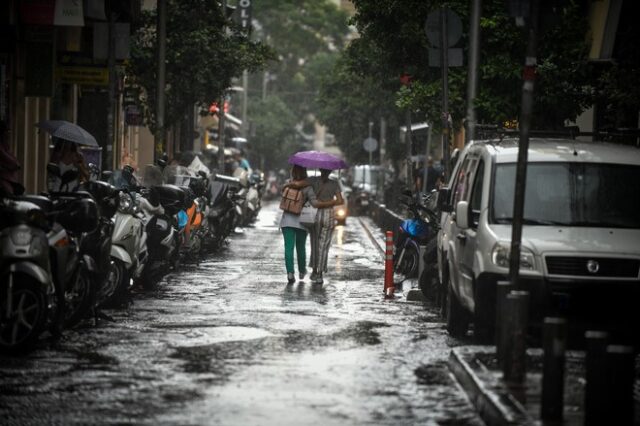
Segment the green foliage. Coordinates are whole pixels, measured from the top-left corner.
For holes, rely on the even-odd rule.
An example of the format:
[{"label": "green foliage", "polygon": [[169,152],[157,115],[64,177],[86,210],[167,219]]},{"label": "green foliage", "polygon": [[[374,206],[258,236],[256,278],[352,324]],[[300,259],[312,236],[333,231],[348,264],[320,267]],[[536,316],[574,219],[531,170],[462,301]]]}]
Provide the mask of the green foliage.
[{"label": "green foliage", "polygon": [[[437,10],[443,2],[436,1],[410,0],[399,2],[392,0],[353,0],[358,12],[353,20],[361,35],[358,57],[368,56],[365,50],[384,53],[379,56],[384,65],[377,68],[377,78],[390,79],[406,72],[413,76],[414,82],[410,88],[396,87],[397,107],[410,109],[419,116],[425,116],[437,129],[441,119],[441,70],[428,66],[428,43],[424,30],[424,23],[429,12]],[[585,37],[589,25],[574,1],[569,0],[554,10],[545,10],[541,19],[543,23],[538,51],[538,73],[534,119],[534,127],[545,128],[562,126],[566,119],[574,119],[592,100],[590,86],[591,82],[586,52],[587,45]],[[504,0],[484,0],[481,23],[482,38],[480,60],[479,90],[476,102],[478,121],[494,124],[518,118],[522,83],[521,76],[525,54],[526,34],[523,28],[516,27],[513,19],[508,16]],[[461,127],[466,109],[466,80],[467,68],[449,68],[449,106],[455,127]],[[457,46],[463,48],[466,63],[469,41],[465,31],[469,26],[470,2],[466,0],[448,0],[447,5],[460,16],[465,33]],[[366,71],[355,58],[351,72],[362,76]]]},{"label": "green foliage", "polygon": [[251,138],[252,147],[264,158],[267,168],[272,168],[286,164],[287,157],[299,148],[296,143],[295,134],[290,130],[294,128],[297,121],[295,115],[279,97],[275,96],[269,96],[263,100],[257,100],[249,104],[248,115],[254,118],[252,124],[256,136]]},{"label": "green foliage", "polygon": [[[167,7],[166,69],[166,109],[165,126],[170,127],[183,118],[185,112],[195,104],[204,107],[219,99],[224,90],[230,86],[232,78],[241,74],[244,69],[257,70],[264,66],[269,59],[273,58],[273,52],[262,43],[251,41],[234,27],[228,32],[223,32],[223,24],[231,24],[223,18],[220,8],[212,6],[211,1],[201,0],[191,0],[187,2],[176,0],[169,0]],[[132,38],[129,72],[135,82],[145,89],[146,96],[145,101],[147,122],[154,130],[156,122],[156,79],[157,73],[156,10],[143,12],[137,29]]]},{"label": "green foliage", "polygon": [[[255,135],[252,139],[252,147],[265,158],[271,167],[283,167],[285,163],[277,164],[293,151],[304,149],[302,134],[312,132],[308,127],[314,125],[315,101],[322,77],[331,71],[348,34],[347,15],[328,0],[262,0],[254,3],[253,17],[259,24],[253,35],[261,39],[275,50],[278,61],[271,64],[268,70],[270,77],[266,85],[267,98],[262,101],[263,74],[254,75],[250,81],[248,116],[255,130]],[[265,117],[275,122],[268,124]]]}]

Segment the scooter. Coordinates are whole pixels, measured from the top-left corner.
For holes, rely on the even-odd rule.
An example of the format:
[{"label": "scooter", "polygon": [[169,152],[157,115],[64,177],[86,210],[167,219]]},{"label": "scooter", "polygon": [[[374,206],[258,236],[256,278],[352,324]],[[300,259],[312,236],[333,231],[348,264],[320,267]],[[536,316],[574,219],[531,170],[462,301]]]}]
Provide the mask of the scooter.
[{"label": "scooter", "polygon": [[126,298],[132,286],[132,280],[138,279],[141,275],[148,258],[147,235],[142,211],[139,207],[139,200],[143,199],[136,191],[140,189],[137,181],[133,175],[133,169],[126,165],[121,171],[114,172],[110,177],[110,181],[114,182],[119,189],[119,199],[118,206],[113,219],[113,225],[112,242],[110,254],[110,270],[107,281],[106,291],[102,296],[101,303],[106,306],[112,306],[122,303]]},{"label": "scooter", "polygon": [[209,204],[207,212],[207,224],[209,231],[211,248],[216,250],[221,248],[224,244],[226,240],[233,231],[236,223],[237,211],[237,206],[235,201],[237,198],[237,192],[240,187],[239,179],[223,175],[217,174],[213,180],[209,182]]},{"label": "scooter", "polygon": [[[0,351],[12,353],[19,353],[31,349],[52,320],[51,306],[55,303],[55,289],[51,276],[48,246],[46,232],[49,226],[46,216],[46,211],[31,202],[5,199],[0,202]],[[45,199],[45,205],[49,201]]]},{"label": "scooter", "polygon": [[179,250],[182,238],[179,229],[178,216],[179,212],[184,210],[184,194],[181,188],[171,185],[160,185],[149,188],[143,194],[148,203],[140,205],[144,215],[145,228],[148,237],[147,244],[149,256],[138,280],[144,288],[150,288],[164,275],[172,268],[176,269],[179,264]]},{"label": "scooter", "polygon": [[394,273],[398,279],[397,284],[401,283],[408,278],[412,278],[417,277],[420,258],[420,245],[426,246],[430,243],[435,245],[435,236],[437,232],[435,228],[437,221],[434,213],[421,204],[417,202],[409,191],[408,191],[401,196],[401,203],[405,205],[411,216],[403,221],[399,227],[395,245],[393,261]]}]

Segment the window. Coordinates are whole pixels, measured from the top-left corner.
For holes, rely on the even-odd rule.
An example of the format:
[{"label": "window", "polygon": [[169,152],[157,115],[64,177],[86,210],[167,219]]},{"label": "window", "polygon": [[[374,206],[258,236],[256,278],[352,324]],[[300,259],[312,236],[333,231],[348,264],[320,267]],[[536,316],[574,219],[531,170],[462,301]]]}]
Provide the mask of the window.
[{"label": "window", "polygon": [[484,161],[481,160],[478,165],[478,166],[474,175],[474,179],[473,188],[471,194],[470,207],[472,218],[471,222],[473,227],[477,227],[479,220],[481,210],[482,192],[483,188],[484,172]]},{"label": "window", "polygon": [[[528,165],[525,197],[524,224],[625,228],[640,229],[640,184],[640,167],[628,165],[556,162],[558,163],[532,163]],[[497,166],[493,192],[492,216],[496,223],[511,223],[512,218],[516,164],[501,164]]]}]

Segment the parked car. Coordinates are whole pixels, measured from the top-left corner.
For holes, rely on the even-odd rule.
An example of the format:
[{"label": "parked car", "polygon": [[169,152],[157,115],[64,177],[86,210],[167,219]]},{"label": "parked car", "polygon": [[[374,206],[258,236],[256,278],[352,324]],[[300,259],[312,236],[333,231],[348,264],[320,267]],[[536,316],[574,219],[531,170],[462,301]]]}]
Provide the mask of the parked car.
[{"label": "parked car", "polygon": [[[548,314],[579,315],[586,312],[590,318],[610,319],[639,312],[636,305],[640,297],[640,160],[640,150],[634,147],[570,140],[532,139],[529,148],[520,266],[520,286],[531,293],[531,312],[535,323]],[[518,139],[470,143],[462,152],[447,187],[441,190],[439,196],[443,212],[438,240],[438,259],[441,283],[446,286],[445,308],[448,331],[453,335],[463,335],[472,321],[475,335],[481,343],[491,341],[495,324],[496,282],[507,279],[509,264]]]}]

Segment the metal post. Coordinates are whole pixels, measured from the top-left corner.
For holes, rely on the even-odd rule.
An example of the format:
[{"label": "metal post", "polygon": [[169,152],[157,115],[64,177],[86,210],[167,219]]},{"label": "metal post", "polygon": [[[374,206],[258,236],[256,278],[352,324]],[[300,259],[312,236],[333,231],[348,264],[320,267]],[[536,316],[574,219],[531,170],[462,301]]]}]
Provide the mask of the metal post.
[{"label": "metal post", "polygon": [[421,192],[426,194],[428,183],[428,164],[431,141],[431,126],[429,125],[427,129],[427,141],[426,145],[424,162],[423,169],[422,184],[422,188],[420,188]]},{"label": "metal post", "polygon": [[[372,132],[373,124],[375,124],[371,121],[369,121],[368,126],[368,138],[372,138]],[[369,165],[371,166],[373,165],[372,154],[373,156],[372,151],[369,151]],[[377,182],[376,183],[377,185]]]},{"label": "metal post", "polygon": [[156,159],[160,158],[164,151],[165,147],[165,97],[166,75],[166,16],[167,0],[157,0],[157,44],[158,48],[157,57],[157,73],[156,96],[156,126],[154,142],[155,146],[154,154]]},{"label": "metal post", "polygon": [[[218,173],[224,174],[225,170],[225,160],[224,156],[225,140],[225,110],[224,112],[226,98],[226,94],[223,89],[218,106],[218,114],[219,122],[218,137],[219,141],[218,148]],[[222,0],[221,8],[222,18],[223,16],[222,34],[226,34],[226,20],[227,0]]]},{"label": "metal post", "polygon": [[386,203],[385,196],[385,191],[386,169],[385,165],[386,147],[386,121],[384,117],[381,117],[380,122],[380,141],[379,162],[381,169],[379,181],[379,189],[382,197],[376,197],[384,203]]},{"label": "metal post", "polygon": [[115,106],[116,75],[115,58],[115,13],[110,12],[108,26],[108,61],[109,83],[108,91],[109,95],[107,117],[107,140],[103,163],[104,170],[111,170],[114,166],[113,160],[114,156],[114,146]]},{"label": "metal post", "polygon": [[447,16],[447,5],[441,8],[441,50],[442,88],[442,144],[445,180],[448,181],[450,174],[450,154],[449,129],[448,84],[448,39]]},{"label": "metal post", "polygon": [[505,359],[503,372],[505,381],[514,384],[522,384],[526,376],[526,343],[528,319],[529,292],[525,291],[512,291],[507,297],[510,328],[510,342],[505,349]]},{"label": "metal post", "polygon": [[499,366],[502,366],[504,361],[504,349],[508,342],[509,337],[508,330],[508,318],[506,310],[507,308],[506,300],[507,296],[514,288],[512,284],[508,281],[498,281],[496,289],[496,324],[495,328],[496,334],[496,355]]},{"label": "metal post", "polygon": [[529,134],[533,109],[534,97],[533,98],[536,58],[537,31],[538,23],[539,0],[531,0],[531,7],[529,27],[529,35],[524,69],[520,123],[520,138],[518,152],[518,159],[516,171],[515,191],[513,211],[511,247],[510,254],[510,264],[509,277],[516,286],[519,274],[520,254],[524,208],[529,140]]},{"label": "metal post", "polygon": [[610,420],[615,419],[615,424],[622,425],[632,425],[634,422],[634,404],[635,406],[633,391],[635,375],[635,358],[633,347],[629,346],[615,345],[608,345],[606,351],[607,371],[607,391],[605,404]]},{"label": "metal post", "polygon": [[466,122],[467,126],[465,139],[467,143],[475,138],[476,113],[474,104],[477,92],[478,72],[480,41],[480,20],[482,4],[482,0],[473,0],[470,24],[470,44],[468,70],[467,105],[467,117]]},{"label": "metal post", "polygon": [[405,116],[406,126],[405,139],[406,149],[407,187],[413,191],[413,176],[411,156],[412,154],[412,142],[411,119],[411,111],[407,108]]},{"label": "metal post", "polygon": [[608,333],[601,331],[587,331],[585,334],[587,347],[585,372],[586,383],[584,397],[584,426],[595,426],[606,424],[608,410],[603,403],[607,392],[606,385],[606,379],[607,379],[605,367],[606,363],[606,350],[608,339]]},{"label": "metal post", "polygon": [[565,353],[567,341],[567,324],[565,319],[561,318],[556,318],[548,317],[544,319],[543,344],[544,353],[543,366],[542,389],[541,416],[542,420],[561,422],[563,417],[564,376],[565,362]]},{"label": "metal post", "polygon": [[267,92],[267,86],[269,78],[270,78],[268,70],[267,72],[266,70],[263,74],[262,94],[262,99],[263,101],[266,100]]},{"label": "metal post", "polygon": [[242,77],[243,88],[242,101],[242,136],[246,138],[248,137],[248,124],[247,120],[248,98],[248,71],[244,69]]}]

